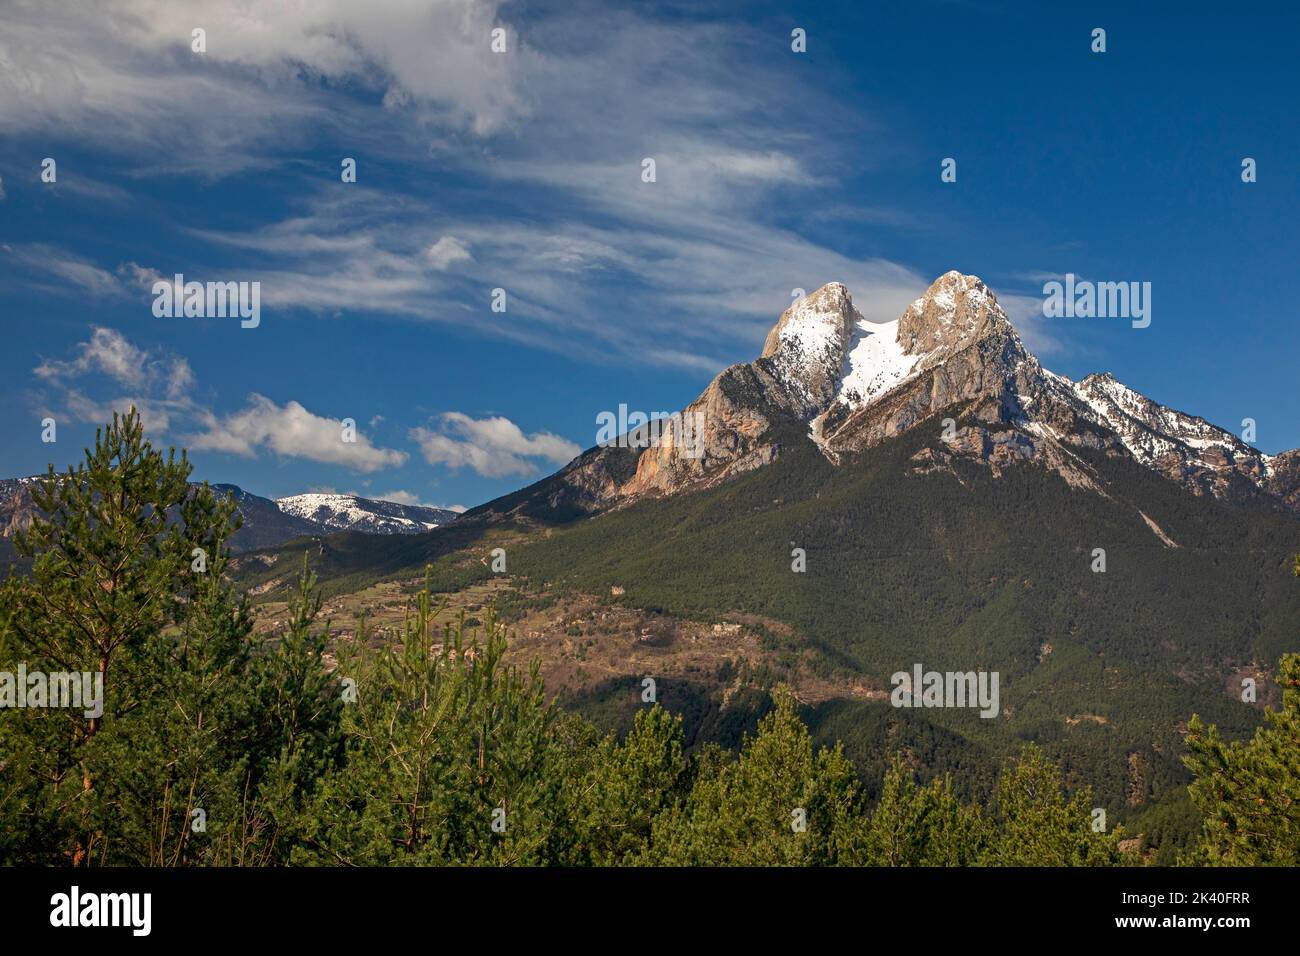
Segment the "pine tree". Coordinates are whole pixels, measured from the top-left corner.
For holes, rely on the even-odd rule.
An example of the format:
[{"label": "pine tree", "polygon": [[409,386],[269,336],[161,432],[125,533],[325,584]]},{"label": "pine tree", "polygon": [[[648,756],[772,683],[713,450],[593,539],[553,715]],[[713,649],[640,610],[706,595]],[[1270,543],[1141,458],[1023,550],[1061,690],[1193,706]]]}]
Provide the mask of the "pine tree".
[{"label": "pine tree", "polygon": [[353,682],[356,698],[344,705],[341,729],[346,743],[345,759],[322,778],[317,795],[304,815],[303,844],[294,857],[297,862],[353,865],[542,864],[563,860],[569,844],[569,828],[560,810],[565,755],[554,734],[556,711],[545,702],[536,666],[525,675],[504,664],[505,634],[492,611],[485,616],[483,642],[463,619],[439,629],[427,584],[405,625],[400,646],[369,651],[363,636],[353,646],[340,648],[337,675]]},{"label": "pine tree", "polygon": [[105,676],[102,718],[63,708],[5,712],[0,757],[13,788],[0,788],[0,859],[7,862],[152,865],[255,864],[288,859],[287,839],[303,798],[334,748],[337,713],[322,665],[323,636],[306,633],[319,605],[300,608],[288,635],[268,650],[256,635],[246,599],[235,596],[227,579],[226,542],[239,525],[234,502],[189,483],[190,467],[183,454],[164,456],[145,441],[138,416],[131,412],[102,430],[82,466],[58,476],[51,471],[33,497],[41,512],[16,544],[33,561],[30,575],[11,577],[0,592],[0,663],[22,660],[32,670],[100,671]]},{"label": "pine tree", "polygon": [[654,827],[654,863],[670,865],[826,865],[856,861],[861,855],[861,808],[855,773],[840,749],[816,749],[798,711],[792,690],[778,685],[773,694],[775,709],[763,718],[756,736],[745,741],[738,759],[723,766],[720,773],[698,776],[684,810],[662,813]]},{"label": "pine tree", "polygon": [[901,756],[896,756],[885,778],[881,799],[870,817],[866,838],[867,859],[870,864],[888,866],[964,866],[977,864],[985,850],[987,841],[986,825],[978,807],[965,807],[953,792],[950,780],[934,780],[927,786],[919,786],[911,770]]},{"label": "pine tree", "polygon": [[159,676],[146,643],[166,627],[181,624],[187,605],[202,584],[190,567],[199,551],[213,557],[236,527],[231,502],[218,502],[207,487],[191,490],[187,458],[172,451],[165,457],[145,440],[139,415],[133,409],[96,433],[95,447],[76,468],[57,475],[52,467],[32,493],[38,512],[29,529],[14,536],[17,553],[33,560],[30,576],[12,576],[4,585],[0,608],[6,647],[32,669],[103,674],[104,715],[87,717],[72,711],[26,715],[29,730],[35,723],[54,746],[29,750],[30,768],[52,790],[56,818],[69,830],[67,854],[74,864],[86,862],[97,840],[91,821],[94,758],[89,749],[107,722],[130,712],[155,689]]},{"label": "pine tree", "polygon": [[1037,746],[1029,745],[1023,750],[1019,760],[1006,764],[1001,775],[996,796],[999,829],[983,862],[990,865],[1017,866],[1085,866],[1116,865],[1126,861],[1119,849],[1122,829],[1117,827],[1109,833],[1094,832],[1090,787],[1080,788],[1067,798],[1060,771]]},{"label": "pine tree", "polygon": [[686,795],[687,767],[680,716],[673,716],[658,705],[637,712],[632,729],[620,744],[612,735],[601,743],[586,774],[573,781],[577,798],[578,838],[584,861],[599,865],[640,864],[650,860],[653,822],[662,814],[681,805]]},{"label": "pine tree", "polygon": [[1249,742],[1223,742],[1215,725],[1206,725],[1194,714],[1185,737],[1188,752],[1183,760],[1196,777],[1188,791],[1203,817],[1202,842],[1183,862],[1225,866],[1300,865],[1300,653],[1282,656],[1277,679],[1282,688],[1282,709],[1266,711],[1264,724]]}]

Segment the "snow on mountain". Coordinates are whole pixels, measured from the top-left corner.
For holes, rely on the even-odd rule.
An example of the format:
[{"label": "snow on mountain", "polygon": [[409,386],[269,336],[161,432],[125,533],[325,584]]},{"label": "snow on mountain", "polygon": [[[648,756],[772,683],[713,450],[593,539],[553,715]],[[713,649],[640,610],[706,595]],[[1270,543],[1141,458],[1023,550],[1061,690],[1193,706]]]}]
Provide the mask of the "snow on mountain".
[{"label": "snow on mountain", "polygon": [[899,319],[882,323],[867,322],[854,306],[848,288],[834,281],[795,302],[768,335],[762,357],[770,360],[775,373],[791,393],[816,412],[824,412],[830,399],[854,409],[867,405],[921,371],[934,366],[987,334],[999,321],[1014,335],[992,292],[977,278],[952,271],[937,279],[927,294],[914,301]]},{"label": "snow on mountain", "polygon": [[791,305],[767,337],[762,356],[770,362],[773,374],[785,387],[789,397],[802,413],[809,413],[823,406],[834,394],[855,327],[864,321],[852,304],[847,288],[839,283],[831,283]]},{"label": "snow on mountain", "polygon": [[883,323],[857,322],[853,339],[849,347],[845,370],[840,380],[836,400],[855,408],[867,404],[907,378],[919,362],[922,356],[908,354],[898,340],[899,320]]},{"label": "snow on mountain", "polygon": [[992,293],[979,279],[952,271],[938,278],[927,293],[913,302],[898,320],[882,323],[857,322],[837,391],[837,401],[855,410],[868,405],[921,372],[944,363],[948,357],[973,344],[1000,324],[1020,349],[1019,341]]},{"label": "snow on mountain", "polygon": [[[459,516],[443,509],[367,499],[351,495],[310,494],[293,496],[275,501],[255,495],[235,485],[213,484],[212,489],[218,497],[231,497],[237,506],[241,527],[227,542],[233,551],[240,552],[276,546],[293,539],[350,530],[379,534],[417,534],[445,525]],[[42,476],[0,479],[0,564],[13,559],[12,535],[28,527],[38,512],[32,496],[33,486]]]},{"label": "snow on mountain", "polygon": [[319,524],[330,530],[348,530],[379,534],[414,534],[424,532],[448,523],[457,517],[455,513],[447,510],[418,505],[409,505],[345,494],[306,493],[277,499],[275,503],[282,512]]},{"label": "snow on mountain", "polygon": [[[817,405],[818,391],[806,388],[813,354],[826,363],[843,353],[843,363],[830,389],[834,400],[822,402],[811,416],[809,434],[832,462],[905,431],[939,411],[968,409],[979,421],[1018,429],[1025,442],[982,424],[949,450],[1003,463],[1042,457],[1074,483],[1091,484],[1071,446],[1092,447],[1126,455],[1197,493],[1237,498],[1254,490],[1292,502],[1298,494],[1292,457],[1265,455],[1225,429],[1155,402],[1103,372],[1076,382],[1045,369],[1025,347],[993,293],[979,278],[951,271],[940,277],[892,323],[868,323],[857,313],[848,290],[836,282],[806,297],[811,307],[789,310],[768,339],[775,337],[798,343],[802,364],[787,361],[777,366],[778,377],[800,376],[800,390]],[[851,320],[849,338],[840,350],[837,320]]]},{"label": "snow on mountain", "polygon": [[[993,293],[978,278],[951,271],[942,276],[893,323],[871,324],[858,319],[835,390],[835,400],[812,419],[811,436],[832,460],[901,432],[943,408],[970,402],[983,409],[980,418],[1001,420],[1022,430],[1038,444],[1044,438],[1093,446],[1096,431],[1114,435],[1112,441],[1140,463],[1198,491],[1223,496],[1240,492],[1243,479],[1257,489],[1285,496],[1289,491],[1274,487],[1274,461],[1226,430],[1148,399],[1107,373],[1091,375],[1077,383],[1042,367],[1023,345]],[[857,316],[846,290],[836,287],[842,313]]]},{"label": "snow on mountain", "polygon": [[1116,380],[1108,373],[1090,375],[1075,385],[1076,392],[1097,414],[1100,420],[1116,431],[1134,457],[1148,465],[1175,450],[1178,443],[1198,451],[1217,448],[1221,453],[1263,457],[1235,436],[1198,417],[1187,415],[1154,402]]}]

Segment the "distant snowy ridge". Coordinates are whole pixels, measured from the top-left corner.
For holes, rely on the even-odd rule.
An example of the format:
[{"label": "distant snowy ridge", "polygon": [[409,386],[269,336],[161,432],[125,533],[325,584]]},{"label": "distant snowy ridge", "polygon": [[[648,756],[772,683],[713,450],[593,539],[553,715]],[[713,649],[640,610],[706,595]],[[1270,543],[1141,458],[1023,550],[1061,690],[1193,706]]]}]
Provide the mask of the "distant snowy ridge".
[{"label": "distant snowy ridge", "polygon": [[348,530],[376,534],[415,534],[425,532],[449,523],[458,516],[453,511],[420,505],[411,505],[347,494],[305,493],[276,499],[275,504],[283,513],[317,523],[332,531]]}]

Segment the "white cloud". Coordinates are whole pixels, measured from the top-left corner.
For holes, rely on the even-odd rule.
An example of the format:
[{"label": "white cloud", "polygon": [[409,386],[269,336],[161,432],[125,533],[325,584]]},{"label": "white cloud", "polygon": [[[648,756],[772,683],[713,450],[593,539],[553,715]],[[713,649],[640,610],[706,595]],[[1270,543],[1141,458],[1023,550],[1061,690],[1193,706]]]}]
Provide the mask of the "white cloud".
[{"label": "white cloud", "polygon": [[441,271],[446,271],[452,266],[458,263],[472,261],[473,257],[466,245],[454,236],[443,236],[427,250],[426,256],[432,266]]},{"label": "white cloud", "polygon": [[411,437],[417,442],[426,461],[432,465],[445,465],[452,468],[469,467],[484,477],[499,477],[531,474],[537,470],[536,458],[554,465],[566,464],[581,451],[578,445],[552,433],[538,432],[527,435],[509,419],[500,416],[475,419],[458,411],[442,414],[442,430],[418,427],[411,430]]},{"label": "white cloud", "polygon": [[263,395],[252,393],[244,409],[221,418],[207,414],[204,430],[185,438],[190,449],[219,451],[253,458],[260,449],[268,449],[279,455],[347,466],[361,472],[370,472],[403,465],[409,457],[405,452],[375,446],[362,434],[356,432],[354,441],[345,441],[343,421],[313,414],[296,400],[280,405]]},{"label": "white cloud", "polygon": [[92,370],[102,372],[121,383],[130,386],[139,386],[144,382],[146,353],[132,345],[120,333],[107,328],[97,327],[92,330],[91,338],[78,346],[76,357],[67,361],[47,360],[33,370],[36,375],[47,380],[52,380],[80,376]]},{"label": "white cloud", "polygon": [[459,514],[468,510],[466,506],[458,504],[446,505],[432,503],[421,500],[419,496],[404,490],[394,490],[371,496],[378,499],[399,504],[426,507],[449,511]]},{"label": "white cloud", "polygon": [[104,327],[93,327],[90,339],[76,346],[74,358],[67,360],[45,360],[32,371],[36,376],[50,383],[65,383],[91,373],[103,374],[118,384],[133,389],[161,390],[169,399],[181,399],[194,382],[192,370],[184,358],[162,354],[155,354],[132,345],[120,332]]},{"label": "white cloud", "polygon": [[372,496],[378,499],[404,505],[424,505],[425,503],[420,500],[418,496],[408,491],[402,490],[394,490],[385,492]]},{"label": "white cloud", "polygon": [[423,500],[420,496],[405,490],[397,489],[375,494],[371,494],[366,496],[375,499],[405,505],[448,510],[462,511],[467,510],[462,506],[447,506],[436,504]]}]

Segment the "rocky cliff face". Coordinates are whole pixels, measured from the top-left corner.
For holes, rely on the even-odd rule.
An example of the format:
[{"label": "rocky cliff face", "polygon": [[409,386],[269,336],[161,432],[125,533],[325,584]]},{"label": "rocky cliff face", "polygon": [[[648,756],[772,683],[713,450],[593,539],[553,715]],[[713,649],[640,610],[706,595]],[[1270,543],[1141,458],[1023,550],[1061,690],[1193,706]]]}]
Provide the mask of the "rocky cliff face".
[{"label": "rocky cliff face", "polygon": [[31,497],[31,487],[32,479],[28,478],[0,479],[0,539],[11,539],[15,533],[25,530],[30,525],[34,509]]},{"label": "rocky cliff face", "polygon": [[1267,492],[1283,501],[1291,509],[1300,514],[1300,450],[1291,450],[1272,457],[1267,463],[1267,475],[1264,486]]},{"label": "rocky cliff face", "polygon": [[1234,500],[1263,496],[1300,512],[1300,451],[1269,457],[1205,420],[1167,408],[1122,385],[1108,374],[1092,375],[1077,383],[1047,370],[1027,351],[992,291],[976,277],[953,271],[940,277],[892,323],[868,323],[855,308],[849,290],[837,282],[823,287],[790,306],[771,330],[758,360],[726,369],[683,413],[699,421],[702,440],[692,448],[669,435],[649,448],[595,448],[512,502],[551,500],[579,512],[593,512],[649,497],[706,487],[774,460],[789,440],[812,440],[832,462],[841,463],[854,454],[921,426],[934,430],[935,443],[917,455],[916,471],[950,468],[957,457],[980,461],[996,471],[1028,463],[1050,468],[1071,483],[1105,492],[1077,449],[1088,449],[1133,460],[1196,493]]},{"label": "rocky cliff face", "polygon": [[799,434],[808,421],[836,397],[853,329],[862,322],[844,285],[832,283],[791,305],[768,335],[762,355],[755,362],[733,365],[719,374],[696,400],[680,413],[691,432],[688,442],[679,431],[667,427],[649,447],[637,447],[638,435],[622,436],[616,446],[591,448],[551,478],[467,514],[469,519],[546,511],[568,514],[590,513],[641,499],[712,485],[772,461],[779,455],[782,434]]},{"label": "rocky cliff face", "polygon": [[849,353],[865,321],[854,307],[846,286],[833,282],[792,304],[768,335],[761,356],[755,362],[733,366],[717,376],[701,396],[683,411],[683,420],[698,424],[701,440],[693,444],[679,441],[674,434],[640,453],[632,480],[613,488],[613,499],[670,493],[686,488],[712,485],[734,475],[767,464],[780,453],[776,426],[808,422],[833,403],[841,389]]}]

